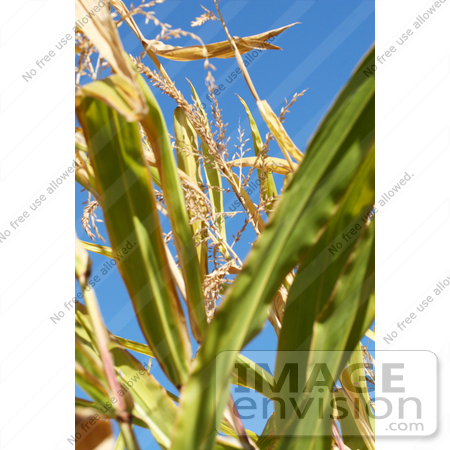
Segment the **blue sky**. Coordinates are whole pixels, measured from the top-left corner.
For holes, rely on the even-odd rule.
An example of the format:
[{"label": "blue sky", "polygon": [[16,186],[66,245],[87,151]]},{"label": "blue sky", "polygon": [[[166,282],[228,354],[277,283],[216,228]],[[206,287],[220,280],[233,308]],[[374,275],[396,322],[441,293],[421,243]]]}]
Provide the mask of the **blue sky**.
[{"label": "blue sky", "polygon": [[[221,11],[232,36],[244,36],[256,34],[296,22],[302,22],[275,38],[272,43],[281,47],[282,51],[264,51],[247,67],[260,99],[266,99],[277,114],[282,107],[286,97],[289,101],[295,93],[308,89],[292,108],[286,119],[285,127],[297,146],[303,151],[314,131],[336,95],[346,82],[355,66],[374,41],[375,34],[374,1],[348,0],[289,1],[283,0],[274,1],[262,0],[245,1],[221,0]],[[107,259],[98,255],[91,255],[94,264],[93,274],[99,274],[102,281],[95,289],[106,325],[115,334],[144,343],[127,292],[115,268],[105,277],[99,272]],[[217,98],[225,121],[228,125],[229,153],[237,143],[239,118],[246,137],[251,138],[247,117],[236,93],[247,101],[263,137],[267,130],[241,74],[230,84],[227,80],[238,65],[234,59],[224,60],[211,60],[217,70],[213,74],[217,85],[223,84],[225,88]],[[219,21],[209,21],[200,27],[190,28],[190,22],[203,13],[200,4],[214,12],[213,0],[167,1],[153,8],[159,20],[199,35],[205,43],[224,41],[226,37]],[[190,100],[191,96],[186,77],[193,83],[203,102],[208,104],[204,82],[205,72],[202,61],[186,63],[161,59],[166,70],[186,98]],[[277,340],[269,324],[249,345],[248,350],[276,350]],[[169,131],[173,136],[173,112],[176,106],[174,101],[152,88],[165,116]],[[90,240],[80,225],[86,194],[78,184],[76,190],[76,230],[81,240]],[[119,30],[127,53],[137,55],[142,51],[140,43],[124,24]],[[250,230],[234,248],[243,261],[250,248],[248,243],[255,239],[254,233]],[[244,220],[242,214],[226,220],[228,239],[240,229]],[[159,448],[148,432],[137,428],[142,450]],[[152,23],[145,25],[143,17],[137,16],[136,20],[146,38],[153,39],[159,31]],[[171,387],[155,363],[151,371],[167,388]],[[198,43],[189,38],[168,41],[172,45],[194,45]],[[273,142],[268,155],[282,157],[281,151]],[[225,209],[229,209],[235,198],[231,195],[225,197]],[[261,420],[253,425],[253,431],[260,432],[264,424]],[[154,69],[147,56],[142,62]],[[101,223],[102,236],[108,236]],[[257,203],[258,195],[255,191],[253,201]],[[163,221],[163,226],[167,231],[169,224]]]}]

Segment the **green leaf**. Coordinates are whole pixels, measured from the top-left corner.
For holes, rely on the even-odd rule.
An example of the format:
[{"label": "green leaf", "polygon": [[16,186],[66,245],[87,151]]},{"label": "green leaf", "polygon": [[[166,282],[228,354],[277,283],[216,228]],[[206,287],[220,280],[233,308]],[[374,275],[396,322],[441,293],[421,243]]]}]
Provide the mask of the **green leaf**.
[{"label": "green leaf", "polygon": [[[93,349],[86,345],[80,338],[76,336],[75,341],[75,375],[76,383],[94,400],[100,404],[105,404],[109,401],[108,388],[99,356],[95,353]],[[113,410],[107,412],[111,417],[115,417]]]},{"label": "green leaf", "polygon": [[233,368],[231,383],[240,386],[249,388],[264,395],[273,390],[274,381],[273,376],[257,364],[248,358],[240,354],[236,358],[234,369]]},{"label": "green leaf", "polygon": [[257,447],[261,450],[269,450],[273,449],[276,442],[277,442],[278,436],[276,426],[275,416],[273,412],[267,421],[265,426],[257,442]]},{"label": "green leaf", "polygon": [[167,209],[172,228],[175,243],[186,288],[187,301],[192,332],[197,341],[201,341],[206,330],[207,324],[200,267],[196,254],[196,250],[185,201],[178,170],[169,140],[167,128],[160,108],[153,94],[142,76],[138,75],[137,81],[146,101],[149,113],[141,120],[141,124],[144,129],[153,150],[160,175],[162,188]]},{"label": "green leaf", "polygon": [[79,241],[81,245],[85,250],[99,254],[107,257],[113,260],[114,256],[112,249],[110,247],[101,245],[79,240],[81,241]]},{"label": "green leaf", "polygon": [[[174,127],[176,142],[178,167],[187,174],[192,181],[201,188],[203,184],[198,157],[199,150],[197,136],[194,129],[187,118],[185,111],[181,108],[177,107],[174,114]],[[191,224],[193,236],[196,236],[196,241],[204,241],[196,243],[197,254],[200,266],[202,281],[208,272],[208,252],[207,241],[208,235],[206,223],[198,220]],[[203,200],[197,195],[195,203],[200,204]]]},{"label": "green leaf", "polygon": [[[102,413],[103,413],[104,409],[103,410],[101,404],[94,402],[76,397],[75,400],[75,406],[77,407],[81,407],[92,408]],[[140,419],[134,416],[132,416],[132,420],[133,424],[143,428],[147,428],[148,430],[148,425],[145,423]]]},{"label": "green leaf", "polygon": [[369,420],[365,410],[366,405],[362,400],[360,395],[352,382],[352,378],[348,370],[345,368],[340,378],[342,389],[334,395],[338,405],[348,413],[344,418],[344,413],[339,420],[342,435],[344,443],[351,448],[357,448],[361,450],[375,450],[375,439],[374,430],[371,429]]},{"label": "green leaf", "polygon": [[113,450],[126,450],[126,444],[122,433],[120,433],[117,439],[114,447]]},{"label": "green leaf", "polygon": [[[136,81],[140,91],[139,96],[144,98],[147,113],[138,117],[146,134],[155,157],[156,168],[151,166],[150,171],[156,185],[162,188],[169,218],[171,222],[175,245],[177,250],[184,279],[191,326],[194,337],[200,342],[207,326],[202,286],[202,281],[199,263],[193,256],[196,252],[180,179],[169,139],[165,122],[158,104],[144,79],[136,71]],[[118,75],[113,75],[109,78],[86,85],[82,89],[83,96],[100,100],[125,117],[130,118],[135,116],[127,97],[121,91],[125,81]],[[149,155],[144,155],[147,160]]]},{"label": "green leaf", "polygon": [[[266,199],[270,197],[278,195],[275,183],[271,172],[258,169],[258,176],[261,189],[265,191],[263,198]],[[260,134],[255,121],[245,101],[238,95],[238,97],[245,108],[249,121],[252,133],[255,156],[258,157],[262,149],[262,142]],[[273,210],[273,205],[269,205],[269,210]]]},{"label": "green leaf", "polygon": [[83,88],[77,98],[76,111],[85,135],[90,157],[95,173],[99,195],[112,248],[115,255],[128,240],[134,245],[133,249],[118,262],[118,267],[128,291],[145,338],[169,379],[178,387],[186,382],[191,356],[191,349],[183,313],[169,268],[149,172],[142,153],[140,133],[137,124],[128,122],[114,110],[98,99],[83,96]]},{"label": "green leaf", "polygon": [[[374,225],[366,226],[366,215],[371,210],[374,200],[374,151],[372,149],[349,188],[338,210],[317,243],[304,260],[299,270],[289,293],[279,342],[275,375],[277,379],[287,364],[297,363],[301,369],[298,377],[300,394],[289,392],[288,395],[293,398],[301,411],[312,397],[307,394],[301,394],[315,365],[325,363],[333,380],[337,380],[347,362],[350,353],[364,334],[364,326],[368,327],[374,318],[374,311],[369,299],[374,289],[373,265]],[[313,436],[307,444],[292,444],[292,448],[315,448],[321,441],[328,442],[330,431],[328,421],[322,423],[312,414],[308,414],[299,422],[294,411],[291,421],[280,420],[280,403],[276,402],[275,407],[277,422],[277,429],[282,430],[282,435]],[[332,254],[329,247],[340,239],[343,232],[350,241],[336,253]],[[332,393],[325,390],[323,401],[327,408],[323,415],[330,417]],[[290,438],[283,438],[280,445],[286,445]],[[302,326],[298,327],[298,317],[302,317]],[[349,230],[361,230],[353,235]]]},{"label": "green leaf", "polygon": [[[347,365],[349,374],[350,374],[351,381],[356,388],[367,412],[369,411],[371,402],[369,394],[369,388],[367,384],[365,371],[364,366],[364,361],[363,357],[362,344],[358,342],[356,349],[353,353],[351,358]],[[369,414],[368,419],[369,424],[373,432],[375,432],[375,419],[373,415]]]},{"label": "green leaf", "polygon": [[[140,362],[121,346],[114,336],[110,334],[110,343],[109,350],[114,360],[115,371],[120,382],[119,389],[111,396],[101,402],[95,399],[108,415],[108,407],[115,404],[113,396],[116,400],[120,397],[131,396],[133,404],[132,415],[150,429],[157,442],[166,448],[170,448],[170,438],[177,412],[177,408],[169,394],[144,367],[148,366],[146,361]],[[91,327],[86,308],[81,304],[76,304],[76,322],[77,338],[81,345],[81,349],[86,353],[90,353],[92,360],[98,362],[97,348],[91,338],[93,331]]]},{"label": "green leaf", "polygon": [[[224,211],[222,179],[220,172],[214,165],[214,157],[209,153],[211,153],[206,143],[202,141],[202,151],[204,159],[204,166],[210,201],[212,206],[213,212],[218,215],[217,223],[221,235],[226,242],[226,233],[225,220],[223,215]],[[188,79],[192,92],[196,108],[200,112],[207,122],[207,118],[206,113],[202,106],[200,99],[194,87]],[[224,249],[222,253],[227,254]]]},{"label": "green leaf", "polygon": [[114,336],[115,339],[125,348],[129,350],[149,356],[153,358],[154,358],[153,352],[150,349],[147,345],[136,342],[128,339],[122,338],[118,336]]},{"label": "green leaf", "polygon": [[[209,449],[213,447],[215,432],[214,427],[215,417],[221,415],[226,403],[230,376],[237,354],[261,329],[266,319],[269,305],[282,282],[291,269],[303,261],[326,228],[358,170],[374,143],[374,90],[374,80],[363,75],[363,68],[374,61],[374,49],[362,62],[319,128],[306,153],[305,159],[293,176],[266,228],[255,244],[243,268],[223,302],[210,328],[193,366],[192,374],[182,393],[180,415],[172,446],[172,450],[191,449]],[[217,354],[228,349],[227,356],[215,362]]]}]

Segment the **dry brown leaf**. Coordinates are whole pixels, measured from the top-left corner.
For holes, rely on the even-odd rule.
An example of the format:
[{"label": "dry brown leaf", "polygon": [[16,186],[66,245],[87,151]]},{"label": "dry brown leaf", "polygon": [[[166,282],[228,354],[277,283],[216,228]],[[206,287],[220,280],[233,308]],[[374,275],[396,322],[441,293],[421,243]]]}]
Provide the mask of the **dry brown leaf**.
[{"label": "dry brown leaf", "polygon": [[133,32],[138,38],[140,40],[144,39],[144,38],[132,15],[124,3],[120,0],[110,0],[112,5],[120,15],[123,19],[130,27]]},{"label": "dry brown leaf", "polygon": [[[228,41],[228,40],[210,44],[204,46],[200,45],[185,47],[166,45],[160,41],[144,39],[142,43],[157,55],[168,59],[180,61],[187,61],[198,60],[208,58],[230,58],[234,57],[234,53]],[[242,38],[238,37],[234,37],[235,42],[240,53],[244,54],[253,49],[273,49],[278,50],[282,48],[266,42],[296,24],[295,23],[276,29],[255,35]]]},{"label": "dry brown leaf", "polygon": [[108,417],[102,414],[97,410],[93,408],[85,408],[77,407],[75,410],[75,432],[82,435],[77,439],[76,446],[77,450],[111,450],[114,444],[114,442],[111,425]]}]

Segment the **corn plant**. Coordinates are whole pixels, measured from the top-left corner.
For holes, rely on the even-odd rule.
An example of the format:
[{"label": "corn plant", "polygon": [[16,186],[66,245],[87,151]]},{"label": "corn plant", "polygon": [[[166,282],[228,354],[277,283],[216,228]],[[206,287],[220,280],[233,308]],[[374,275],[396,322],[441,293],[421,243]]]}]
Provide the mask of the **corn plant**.
[{"label": "corn plant", "polygon": [[[129,10],[121,1],[113,0],[89,18],[89,23],[77,30],[76,114],[80,126],[76,128],[76,180],[89,193],[82,224],[92,241],[100,234],[96,224],[96,208],[102,209],[110,246],[76,239],[76,275],[85,300],[76,305],[76,381],[91,400],[76,398],[76,415],[79,423],[91,416],[102,422],[87,438],[78,434],[79,448],[111,448],[112,436],[105,420],[115,420],[121,429],[114,449],[139,449],[133,427],[147,428],[162,449],[374,449],[373,405],[366,386],[374,384],[373,358],[360,342],[364,335],[375,338],[369,328],[374,320],[374,262],[375,222],[371,214],[374,198],[374,79],[363,74],[364,68],[374,64],[374,49],[368,51],[327,113],[304,152],[299,150],[283,126],[288,110],[303,94],[296,94],[277,116],[267,101],[259,97],[241,56],[252,49],[277,50],[267,39],[288,30],[290,26],[239,39],[230,34],[215,0],[217,13],[207,10],[192,22],[194,27],[213,19],[225,29],[226,41],[206,44],[191,32],[172,29],[155,18],[151,2]],[[92,264],[87,252],[96,252],[108,258],[116,257],[129,242],[136,243],[117,264],[136,315],[146,343],[138,343],[112,334],[105,326],[94,291],[89,283]],[[237,157],[229,154],[227,132],[214,91],[211,59],[235,57],[269,133],[263,139],[247,102],[240,99],[250,130],[254,156],[245,156],[245,136],[241,130]],[[213,103],[211,112],[203,109],[195,87],[191,84],[192,98],[186,99],[176,87],[159,58],[186,61],[204,59],[207,72],[206,81]],[[245,428],[229,391],[233,384],[257,391],[274,403],[275,410],[260,435]],[[268,320],[278,337],[276,367],[273,375],[241,353]],[[322,418],[312,414],[300,420],[297,413],[307,407],[311,371],[323,362],[324,351],[330,378],[321,397],[326,411]],[[277,389],[285,366],[295,362],[300,389],[288,396],[300,408],[283,417],[281,403],[289,393]],[[237,215],[224,210],[224,195],[228,192],[235,196],[246,216],[242,230],[231,241],[225,219]],[[157,362],[177,392],[168,392],[131,352],[137,352]],[[116,27],[128,25],[144,48],[141,55],[126,55]],[[174,100],[174,130],[169,130],[153,92],[157,88]],[[162,28],[156,39],[146,39],[133,18],[138,13]],[[239,255],[233,247],[247,227],[257,236],[248,255]],[[178,35],[193,36],[200,44],[189,47],[173,47],[162,41]],[[251,172],[258,172],[259,203],[255,205],[246,190]],[[85,17],[98,3],[92,0],[76,0],[76,16]],[[340,400],[352,414],[343,417],[335,413]],[[271,157],[271,142],[277,143],[284,157]],[[161,224],[162,215],[170,220],[170,233],[165,233]],[[126,389],[127,380],[139,373],[141,381]],[[343,244],[340,236],[351,231],[353,237]],[[88,84],[81,81],[87,76],[93,79]],[[277,188],[275,178],[285,181]],[[144,62],[147,55],[152,68]]]}]

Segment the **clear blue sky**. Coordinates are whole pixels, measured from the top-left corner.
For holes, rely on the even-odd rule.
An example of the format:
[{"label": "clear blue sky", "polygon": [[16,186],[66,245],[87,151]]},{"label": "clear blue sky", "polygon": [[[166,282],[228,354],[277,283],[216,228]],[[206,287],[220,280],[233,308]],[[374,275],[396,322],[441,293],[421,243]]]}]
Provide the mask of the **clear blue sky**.
[{"label": "clear blue sky", "polygon": [[[375,33],[374,1],[350,0],[319,0],[315,1],[269,0],[247,1],[221,0],[222,13],[232,36],[243,36],[256,34],[296,22],[302,22],[274,39],[272,43],[281,47],[282,51],[264,51],[251,63],[248,69],[260,98],[268,100],[273,110],[278,114],[286,99],[290,100],[295,93],[308,89],[306,93],[293,107],[285,123],[285,128],[300,149],[304,150],[309,139],[334,98],[346,82],[355,66],[374,41]],[[239,94],[250,107],[263,137],[267,131],[245,82],[240,74],[231,84],[226,81],[237,66],[235,59],[223,60],[211,60],[217,69],[213,74],[217,85],[224,84],[225,90],[217,97],[228,129],[230,154],[237,143],[237,130],[239,118],[248,138],[252,137],[245,112],[235,93]],[[137,324],[126,290],[116,269],[107,276],[101,276],[102,282],[96,290],[106,325],[114,334],[141,342],[144,340]],[[153,8],[159,20],[168,23],[173,27],[195,32],[207,43],[225,40],[226,36],[219,21],[208,22],[201,27],[191,28],[189,23],[202,13],[200,4],[215,12],[212,0],[167,1]],[[196,88],[203,102],[208,104],[204,82],[205,72],[202,61],[186,63],[161,59],[166,70],[187,99],[191,99],[190,88],[185,78],[189,78]],[[258,337],[248,345],[248,349],[261,350],[276,350],[276,337],[269,324]],[[173,112],[176,106],[174,101],[152,88],[165,116],[169,131],[173,136]],[[81,240],[90,240],[80,225],[86,194],[78,184],[76,194],[76,230]],[[139,42],[124,24],[119,30],[126,50],[137,56],[143,50]],[[142,450],[159,448],[148,432],[136,428]],[[226,220],[229,240],[243,225],[243,214]],[[250,230],[235,247],[242,260],[249,251],[248,242],[255,240]],[[146,38],[153,39],[159,32],[152,23],[145,25],[143,18],[137,16],[136,20]],[[100,274],[100,270],[107,258],[91,254],[94,265],[93,274]],[[152,372],[167,388],[173,390],[155,363]],[[195,41],[188,37],[167,42],[172,45],[196,45]],[[282,156],[278,146],[272,143],[269,155],[277,157]],[[260,421],[253,421],[252,430],[260,433],[264,424]],[[234,199],[231,193],[225,200],[225,209],[229,208]],[[153,70],[151,62],[147,56],[143,61]],[[102,235],[107,236],[104,227],[100,224]],[[253,199],[257,204],[258,195],[255,191]],[[167,231],[169,224],[163,221],[163,226]],[[143,355],[136,355],[142,361]]]}]

